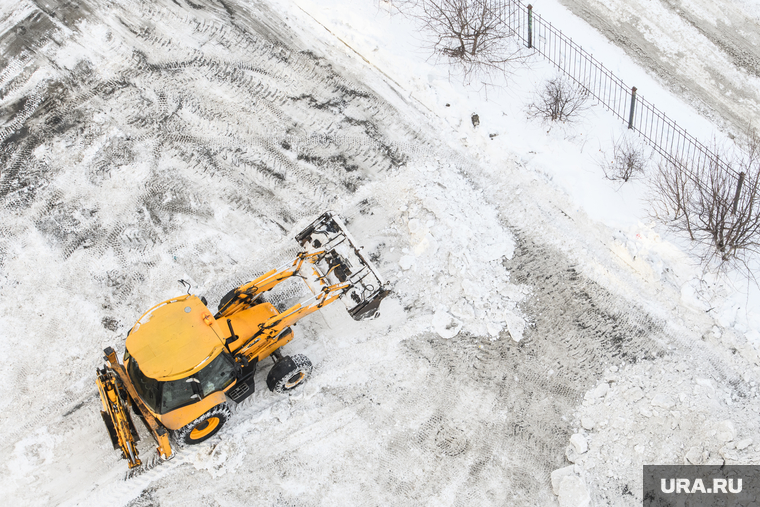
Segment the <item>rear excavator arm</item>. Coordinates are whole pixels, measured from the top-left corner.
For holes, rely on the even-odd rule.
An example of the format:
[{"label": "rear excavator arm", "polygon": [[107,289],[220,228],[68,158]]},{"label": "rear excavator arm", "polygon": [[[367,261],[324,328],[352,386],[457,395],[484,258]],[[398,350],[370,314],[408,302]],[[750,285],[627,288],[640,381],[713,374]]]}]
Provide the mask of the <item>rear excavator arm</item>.
[{"label": "rear excavator arm", "polygon": [[112,440],[115,449],[120,448],[128,462],[130,469],[141,465],[136,444],[139,438],[129,412],[130,399],[133,406],[145,422],[157,444],[158,455],[165,460],[173,457],[173,451],[170,444],[168,432],[164,426],[160,424],[140,399],[125,370],[123,365],[119,363],[115,352],[111,347],[107,347],[104,351],[107,363],[105,368],[97,370],[97,383],[104,409],[101,413]]}]

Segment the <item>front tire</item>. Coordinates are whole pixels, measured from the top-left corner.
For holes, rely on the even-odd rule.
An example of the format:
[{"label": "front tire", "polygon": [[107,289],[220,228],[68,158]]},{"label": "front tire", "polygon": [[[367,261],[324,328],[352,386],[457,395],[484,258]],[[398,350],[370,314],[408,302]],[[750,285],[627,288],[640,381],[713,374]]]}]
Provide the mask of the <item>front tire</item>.
[{"label": "front tire", "polygon": [[182,428],[176,431],[174,435],[175,440],[182,445],[193,445],[198,444],[214,436],[226,422],[232,414],[226,402],[212,408],[201,416]]},{"label": "front tire", "polygon": [[300,353],[293,356],[285,356],[273,366],[268,375],[267,380],[267,385],[270,390],[277,393],[284,393],[294,389],[298,386],[306,382],[311,375],[313,367],[309,359]]}]

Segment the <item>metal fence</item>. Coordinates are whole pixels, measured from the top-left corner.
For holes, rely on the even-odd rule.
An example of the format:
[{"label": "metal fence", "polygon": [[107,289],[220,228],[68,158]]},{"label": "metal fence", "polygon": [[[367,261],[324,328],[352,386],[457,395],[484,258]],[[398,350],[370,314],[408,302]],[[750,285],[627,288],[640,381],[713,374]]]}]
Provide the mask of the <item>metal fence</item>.
[{"label": "metal fence", "polygon": [[636,88],[627,86],[599,61],[546,20],[534,12],[531,5],[524,5],[520,0],[493,0],[491,8],[522,43],[544,57],[573,80],[602,105],[643,137],[651,147],[668,161],[688,168],[701,169],[713,163],[730,175],[739,178],[739,174],[715,153],[652,104],[637,94]]}]

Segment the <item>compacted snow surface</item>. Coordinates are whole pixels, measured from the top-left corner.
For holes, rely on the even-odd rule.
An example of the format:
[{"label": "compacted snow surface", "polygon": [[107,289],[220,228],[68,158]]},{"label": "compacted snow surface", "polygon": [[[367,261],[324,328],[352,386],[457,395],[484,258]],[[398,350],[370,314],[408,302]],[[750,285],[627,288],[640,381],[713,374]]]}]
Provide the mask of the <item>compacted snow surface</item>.
[{"label": "compacted snow surface", "polygon": [[[535,57],[503,83],[466,82],[429,58],[414,21],[386,2],[123,0],[75,3],[23,0],[0,4],[0,158],[0,311],[3,465],[0,488],[10,505],[191,505],[641,505],[642,464],[759,464],[757,429],[760,331],[758,290],[737,273],[718,276],[700,269],[691,245],[648,218],[646,177],[623,184],[606,180],[601,167],[626,129],[593,103],[576,124],[557,126],[526,120],[525,108],[537,86],[556,71]],[[309,383],[287,396],[265,390],[266,366],[259,370],[255,395],[233,409],[233,417],[217,436],[125,482],[126,463],[112,448],[101,419],[94,372],[109,344],[122,354],[126,330],[151,305],[182,292],[181,278],[214,307],[226,291],[294,255],[293,235],[328,208],[340,214],[393,289],[376,320],[354,322],[339,302],[299,322],[287,353],[306,353],[316,368]],[[542,15],[573,32],[625,80],[631,75],[646,95],[699,137],[711,136],[715,127],[689,106],[689,97],[710,95],[709,86],[674,96],[657,83],[673,84],[656,64],[642,70],[619,49],[556,3]],[[732,73],[735,93],[755,87],[749,63]],[[708,108],[721,125],[737,121],[723,97]],[[303,288],[290,284],[270,296],[275,303],[302,294]],[[144,428],[140,454],[148,462],[155,450]],[[588,2],[581,11],[614,9],[620,2]],[[662,15],[694,7],[694,17],[703,18],[695,3],[670,5]],[[671,79],[686,83],[691,67],[683,64]],[[669,41],[660,48],[664,54],[689,54]],[[746,107],[755,108],[753,94],[746,92]],[[758,34],[747,35],[750,54]]]}]

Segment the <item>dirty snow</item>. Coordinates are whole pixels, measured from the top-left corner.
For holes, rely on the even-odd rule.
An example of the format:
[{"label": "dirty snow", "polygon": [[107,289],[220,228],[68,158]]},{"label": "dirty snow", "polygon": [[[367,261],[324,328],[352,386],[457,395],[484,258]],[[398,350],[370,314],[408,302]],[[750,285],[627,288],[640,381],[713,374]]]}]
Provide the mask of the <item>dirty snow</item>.
[{"label": "dirty snow", "polygon": [[[0,424],[7,461],[0,476],[0,489],[19,505],[247,505],[253,500],[264,505],[640,505],[642,463],[756,463],[760,329],[759,291],[735,272],[722,277],[701,271],[688,242],[667,232],[647,216],[645,178],[622,185],[605,180],[600,165],[625,129],[599,107],[590,107],[579,124],[560,128],[525,119],[525,107],[538,83],[555,71],[539,60],[511,75],[504,89],[463,82],[420,50],[415,24],[387,2],[218,2],[122,1],[41,7],[31,1],[0,10],[2,172],[0,176],[0,307],[4,316],[0,405],[8,416]],[[182,290],[176,280],[186,279],[213,304],[231,287],[292,254],[294,233],[327,208],[338,211],[394,289],[375,321],[353,322],[338,303],[299,323],[289,353],[306,353],[316,367],[311,382],[291,396],[274,396],[264,388],[238,407],[219,435],[130,481],[122,481],[125,463],[112,449],[100,417],[93,373],[105,345],[122,350],[125,331],[146,308]],[[701,138],[718,129],[691,105],[689,89],[675,95],[584,22],[545,2],[542,14],[570,33],[628,82],[647,90],[647,97]],[[729,68],[737,87],[752,87],[755,78]],[[21,24],[36,37],[34,46],[11,30]],[[145,431],[139,450],[145,459],[155,452]],[[672,9],[663,9],[663,25],[676,22]],[[680,51],[671,41],[663,41],[663,54]],[[684,74],[694,79],[704,71],[686,66]],[[699,3],[694,15],[704,16],[712,7]]]}]

